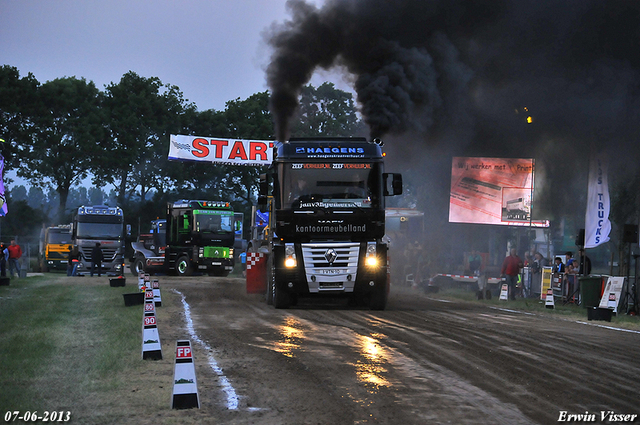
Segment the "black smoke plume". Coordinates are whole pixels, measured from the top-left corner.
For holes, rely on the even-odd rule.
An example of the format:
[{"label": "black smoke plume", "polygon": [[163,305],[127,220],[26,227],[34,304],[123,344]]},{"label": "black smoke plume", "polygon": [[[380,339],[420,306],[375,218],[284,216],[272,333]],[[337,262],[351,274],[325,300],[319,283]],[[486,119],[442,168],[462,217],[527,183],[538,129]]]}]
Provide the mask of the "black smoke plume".
[{"label": "black smoke plume", "polygon": [[[467,140],[486,145],[488,138],[497,148],[510,150],[515,127],[519,138],[531,140],[546,135],[555,140],[565,139],[624,138],[637,131],[639,122],[640,2],[621,0],[540,0],[535,2],[516,0],[328,0],[320,7],[298,0],[286,3],[292,15],[289,21],[272,27],[266,38],[274,50],[267,71],[278,140],[286,140],[290,121],[297,106],[299,92],[318,68],[328,69],[339,66],[352,75],[358,103],[373,137],[416,131],[433,141],[454,128],[465,133]],[[520,130],[527,114],[533,115],[537,130]]]},{"label": "black smoke plume", "polygon": [[285,141],[298,103],[298,93],[317,69],[341,68],[351,75],[359,107],[372,136],[386,138],[389,168],[400,167],[409,181],[412,177],[421,194],[418,209],[438,209],[431,215],[446,222],[451,156],[467,156],[536,158],[537,178],[544,175],[537,200],[539,218],[554,218],[571,213],[584,217],[585,180],[590,146],[609,150],[613,173],[625,167],[638,170],[640,123],[640,2],[625,0],[327,0],[319,7],[298,0],[288,1],[291,20],[271,27],[266,39],[274,50],[267,71],[278,140]]}]

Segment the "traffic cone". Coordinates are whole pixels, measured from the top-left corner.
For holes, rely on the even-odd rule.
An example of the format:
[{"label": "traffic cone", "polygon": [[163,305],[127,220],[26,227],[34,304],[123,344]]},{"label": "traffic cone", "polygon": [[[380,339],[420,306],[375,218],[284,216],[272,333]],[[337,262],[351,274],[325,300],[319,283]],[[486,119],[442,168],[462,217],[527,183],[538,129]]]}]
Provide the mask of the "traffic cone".
[{"label": "traffic cone", "polygon": [[173,391],[171,407],[174,409],[200,408],[200,404],[197,387],[197,384],[190,340],[178,340],[176,346],[176,354]]},{"label": "traffic cone", "polygon": [[545,306],[546,308],[553,309],[555,308],[554,298],[553,289],[549,288],[551,289],[547,289],[547,293],[545,299],[546,297]]},{"label": "traffic cone", "polygon": [[507,301],[508,299],[508,284],[504,283],[501,287],[501,291],[500,293],[499,300],[502,300]]},{"label": "traffic cone", "polygon": [[[142,359],[161,360],[162,358],[161,343],[157,327],[157,323],[155,313],[155,304],[152,298],[150,301],[146,299],[144,305],[143,324],[142,349]],[[147,291],[147,293],[151,293],[151,291]]]},{"label": "traffic cone", "polygon": [[151,287],[153,292],[153,297],[155,304],[156,307],[160,307],[162,304],[161,296],[158,279],[153,279],[151,283]]}]

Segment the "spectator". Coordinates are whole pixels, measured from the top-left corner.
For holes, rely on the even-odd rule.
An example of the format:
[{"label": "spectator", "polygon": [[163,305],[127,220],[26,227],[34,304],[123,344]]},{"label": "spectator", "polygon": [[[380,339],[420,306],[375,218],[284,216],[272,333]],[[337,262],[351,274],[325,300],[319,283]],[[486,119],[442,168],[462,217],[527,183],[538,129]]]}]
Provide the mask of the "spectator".
[{"label": "spectator", "polygon": [[575,301],[575,291],[577,288],[577,280],[576,275],[578,271],[578,264],[576,260],[572,258],[572,252],[566,252],[567,260],[564,268],[565,272],[564,280],[566,283],[566,288],[565,288],[567,301]]},{"label": "spectator", "polygon": [[477,250],[473,250],[469,256],[468,259],[469,267],[471,274],[476,275],[474,276],[479,276],[481,268],[482,262],[482,258],[478,252]]},{"label": "spectator", "polygon": [[100,278],[101,274],[101,264],[103,257],[102,251],[100,247],[100,243],[96,243],[96,244],[92,251],[91,264],[91,269],[90,276],[93,276],[97,267],[97,273]]},{"label": "spectator", "polygon": [[80,254],[79,250],[77,246],[74,247],[70,246],[69,251],[67,273],[68,276],[76,276],[77,269],[79,264]]},{"label": "spectator", "polygon": [[6,277],[6,267],[9,256],[9,254],[6,246],[4,242],[0,242],[0,276],[2,277]]},{"label": "spectator", "polygon": [[569,271],[567,269],[568,267],[572,267],[573,269],[575,260],[573,257],[573,253],[568,251],[568,252],[565,253],[566,259],[565,267],[565,271]]},{"label": "spectator", "polygon": [[502,265],[501,274],[505,279],[508,286],[510,300],[515,300],[515,296],[518,277],[520,273],[520,269],[523,265],[522,260],[517,256],[516,252],[516,248],[511,248],[510,255],[505,258]]},{"label": "spectator", "polygon": [[12,278],[14,274],[14,269],[16,270],[17,276],[19,279],[21,270],[19,260],[22,255],[22,251],[20,246],[16,242],[13,238],[9,247],[8,246],[9,258],[9,269]]},{"label": "spectator", "polygon": [[555,273],[564,273],[565,269],[565,267],[563,263],[562,264],[562,260],[560,257],[556,257],[554,260],[555,264],[554,264],[552,272]]},{"label": "spectator", "polygon": [[588,256],[586,256],[584,248],[580,248],[579,251],[579,274],[582,275],[589,275],[591,274],[592,264],[591,266],[591,261]]}]

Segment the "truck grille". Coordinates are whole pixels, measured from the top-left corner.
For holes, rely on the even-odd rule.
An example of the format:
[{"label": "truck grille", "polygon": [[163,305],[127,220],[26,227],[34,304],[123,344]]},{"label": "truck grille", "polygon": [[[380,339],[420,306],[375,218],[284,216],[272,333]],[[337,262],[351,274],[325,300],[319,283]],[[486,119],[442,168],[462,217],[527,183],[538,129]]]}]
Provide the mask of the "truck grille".
[{"label": "truck grille", "polygon": [[329,242],[327,243],[312,243],[302,244],[302,254],[305,267],[305,271],[310,292],[319,292],[323,290],[352,292],[356,279],[360,246],[358,243],[341,243]]},{"label": "truck grille", "polygon": [[230,258],[230,249],[227,247],[212,247],[208,246],[203,248],[203,254],[204,258]]},{"label": "truck grille", "polygon": [[[103,247],[102,251],[103,255],[103,262],[109,262],[115,258],[116,250],[117,249],[104,249]],[[82,253],[84,258],[87,262],[91,262],[92,259],[91,250],[87,250],[87,251]]]}]

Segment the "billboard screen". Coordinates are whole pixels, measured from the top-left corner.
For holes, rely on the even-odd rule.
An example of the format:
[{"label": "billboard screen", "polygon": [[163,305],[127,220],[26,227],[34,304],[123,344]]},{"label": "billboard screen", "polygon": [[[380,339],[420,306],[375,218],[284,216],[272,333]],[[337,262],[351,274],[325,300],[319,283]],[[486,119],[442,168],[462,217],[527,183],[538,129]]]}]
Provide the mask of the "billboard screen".
[{"label": "billboard screen", "polygon": [[450,199],[449,222],[458,223],[491,224],[518,226],[549,227],[549,220],[531,220],[534,173],[534,159],[497,158],[453,157]]}]

